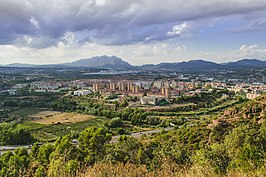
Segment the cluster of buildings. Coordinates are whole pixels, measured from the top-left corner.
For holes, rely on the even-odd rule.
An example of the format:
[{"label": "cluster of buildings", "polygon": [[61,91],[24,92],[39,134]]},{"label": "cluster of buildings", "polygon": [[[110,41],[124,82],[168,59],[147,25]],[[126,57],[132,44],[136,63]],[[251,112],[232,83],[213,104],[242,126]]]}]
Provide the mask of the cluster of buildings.
[{"label": "cluster of buildings", "polygon": [[[169,83],[171,82],[165,81],[154,82],[150,81],[139,81],[135,82],[131,81],[116,81],[118,82],[110,81],[99,81],[101,82],[97,82],[92,85],[92,91],[101,93],[102,95],[115,94],[120,94],[130,96],[135,96],[139,97],[146,96],[151,96],[157,98],[168,98],[171,96],[179,94],[181,92],[177,88],[178,83],[175,83],[174,86]],[[185,87],[182,87],[181,90],[184,90]]]},{"label": "cluster of buildings", "polygon": [[[257,97],[262,93],[266,92],[266,85],[262,83],[254,83],[252,84],[248,83],[234,84],[234,85],[223,82],[213,81],[188,81],[166,80],[139,80],[135,81],[129,80],[123,80],[115,79],[117,80],[103,79],[82,79],[84,80],[62,81],[46,81],[36,82],[17,84],[10,89],[9,92],[11,94],[16,94],[16,91],[21,89],[28,90],[32,92],[37,92],[41,93],[48,92],[67,92],[71,91],[71,95],[76,96],[82,96],[87,95],[93,93],[99,93],[104,96],[112,95],[113,94],[129,96],[136,97],[140,98],[140,102],[143,104],[154,104],[157,99],[168,99],[175,98],[181,96],[192,96],[204,92],[209,92],[213,89],[227,89],[236,93],[244,93],[248,99],[253,99]],[[265,81],[266,77],[261,78]]]},{"label": "cluster of buildings", "polygon": [[[106,96],[113,94],[136,97],[140,99],[140,104],[144,104],[155,105],[159,100],[166,99],[166,100],[176,98],[182,95],[188,96],[192,96],[199,93],[206,92],[210,92],[204,87],[209,86],[204,83],[198,82],[178,82],[174,80],[169,80],[147,81],[135,81],[137,82],[125,80],[121,81],[99,80],[97,82],[93,83],[92,88],[92,92],[96,93],[100,93],[101,95]],[[219,86],[221,85],[216,84]]]},{"label": "cluster of buildings", "polygon": [[242,83],[240,84],[236,84],[238,85],[228,87],[228,90],[232,91],[236,93],[241,93],[246,94],[246,98],[250,99],[254,99],[260,96],[261,94],[266,93],[266,85],[261,83],[256,83],[252,84],[246,83]]},{"label": "cluster of buildings", "polygon": [[93,84],[92,89],[93,92],[102,92],[106,91],[115,92],[117,91],[121,93],[125,93],[129,92],[136,93],[140,92],[140,86],[135,84],[131,82],[127,82],[124,81],[116,83],[114,82],[98,82]]},{"label": "cluster of buildings", "polygon": [[101,93],[102,95],[115,94],[120,94],[130,96],[136,96],[141,98],[140,100],[142,104],[148,104],[154,103],[156,99],[164,98],[169,99],[178,97],[182,95],[187,96],[192,96],[201,93],[205,92],[210,92],[214,89],[226,89],[233,92],[238,93],[245,94],[248,99],[253,99],[257,97],[266,92],[266,85],[262,83],[254,83],[252,84],[248,83],[234,84],[236,85],[229,84],[222,82],[208,81],[210,82],[201,82],[197,81],[189,82],[178,82],[174,80],[164,80],[144,82],[138,81],[139,82],[125,81],[120,81],[116,82],[110,81],[106,81],[102,80],[94,83],[92,87],[92,91]]},{"label": "cluster of buildings", "polygon": [[15,93],[16,91],[23,90],[27,90],[38,93],[43,93],[50,92],[55,93],[63,91],[73,90],[80,89],[89,89],[89,87],[88,87],[91,83],[90,81],[84,80],[76,80],[72,81],[62,81],[58,82],[54,81],[47,81],[35,82],[27,83],[17,84],[10,89],[9,92],[10,93]]}]

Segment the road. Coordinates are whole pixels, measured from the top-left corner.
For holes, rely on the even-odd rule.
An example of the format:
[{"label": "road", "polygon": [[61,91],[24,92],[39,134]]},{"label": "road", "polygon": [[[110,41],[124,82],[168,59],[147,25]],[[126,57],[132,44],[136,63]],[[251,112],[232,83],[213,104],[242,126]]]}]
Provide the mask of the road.
[{"label": "road", "polygon": [[[128,135],[126,136],[131,136],[138,139],[141,138],[142,135],[144,135],[148,136],[154,133],[160,133],[162,130],[167,131],[169,131],[175,128],[171,127],[167,127],[169,128],[164,128],[164,130],[163,128],[146,131],[134,133]],[[33,145],[18,145],[14,146],[0,146],[0,154],[4,153],[8,151],[13,151],[18,148],[27,148],[25,149],[30,150],[32,146]],[[114,143],[118,142],[119,137],[123,135],[119,135],[117,136],[112,136],[112,138],[110,142],[110,143]]]},{"label": "road", "polygon": [[[146,135],[148,136],[154,133],[160,133],[163,129],[155,129],[153,130],[140,132],[129,134],[131,135],[127,135],[127,136],[131,136],[138,139],[141,138],[142,135]],[[123,135],[119,135],[117,136],[112,136],[112,138],[110,142],[110,143],[114,143],[118,142],[119,137]],[[164,129],[166,131],[169,131],[173,129],[173,127],[169,127]]]},{"label": "road", "polygon": [[25,148],[29,150],[30,148],[31,150],[32,145],[16,145],[12,146],[0,146],[0,154],[2,154],[8,151],[13,151],[18,148]]}]

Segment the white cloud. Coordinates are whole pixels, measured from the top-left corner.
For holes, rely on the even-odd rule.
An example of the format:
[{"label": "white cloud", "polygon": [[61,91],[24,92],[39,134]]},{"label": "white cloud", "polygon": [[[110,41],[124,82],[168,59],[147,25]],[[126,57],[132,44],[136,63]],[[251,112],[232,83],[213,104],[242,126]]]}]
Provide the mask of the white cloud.
[{"label": "white cloud", "polygon": [[254,58],[265,59],[266,57],[266,48],[261,47],[257,44],[253,44],[255,45],[242,45],[237,51],[233,52],[233,57],[236,58]]},{"label": "white cloud", "polygon": [[103,6],[106,2],[106,0],[96,0],[96,4],[99,6]]},{"label": "white cloud", "polygon": [[77,45],[77,41],[75,41],[75,34],[72,32],[66,32],[62,38],[59,43],[63,43],[65,46],[66,47],[71,47],[75,45]]},{"label": "white cloud", "polygon": [[30,23],[37,29],[39,29],[39,23],[33,16],[30,20]]},{"label": "white cloud", "polygon": [[257,44],[250,45],[244,44],[240,46],[239,49],[229,52],[226,54],[216,54],[215,57],[217,60],[225,62],[228,61],[243,59],[247,58],[248,59],[260,59],[265,60],[266,58],[266,48],[264,47],[262,47]]},{"label": "white cloud", "polygon": [[[45,64],[54,63],[63,63],[68,61],[72,61],[80,59],[94,56],[105,55],[115,55],[121,57],[126,60],[132,64],[139,65],[145,63],[157,63],[161,62],[163,57],[167,62],[170,59],[176,59],[174,58],[166,58],[169,56],[176,56],[181,53],[185,51],[186,47],[183,45],[174,45],[163,42],[152,43],[148,44],[140,44],[117,46],[109,46],[99,45],[95,43],[86,43],[82,45],[72,44],[70,48],[68,43],[60,41],[57,46],[53,46],[45,48],[39,48],[41,49],[20,46],[8,45],[0,45],[0,63],[15,63],[23,61],[25,63]],[[70,38],[72,42],[73,37],[70,37]],[[69,34],[65,35],[69,37]]]},{"label": "white cloud", "polygon": [[170,36],[182,36],[184,31],[188,26],[186,23],[187,22],[183,22],[182,24],[177,25],[173,26],[173,27],[172,31],[167,32],[167,35]]},{"label": "white cloud", "polygon": [[130,63],[134,65],[140,65],[146,63],[175,62],[200,58],[220,62],[224,62],[246,58],[266,59],[266,48],[256,44],[252,45],[242,45],[238,49],[227,54],[222,54],[204,51],[200,51],[198,54],[192,53],[186,49],[186,46],[182,44],[174,44],[168,41],[169,42],[158,42],[146,44],[138,44],[118,46],[106,46],[95,43],[86,43],[82,45],[72,45],[70,48],[65,42],[59,42],[57,46],[53,46],[46,48],[36,49],[28,47],[9,45],[0,45],[0,63],[4,64],[21,62],[26,63],[44,64],[57,63],[63,63],[93,56],[108,55],[115,55],[122,58]]},{"label": "white cloud", "polygon": [[26,36],[25,34],[24,39],[27,45],[30,45],[33,39],[29,36]]},{"label": "white cloud", "polygon": [[245,44],[243,45],[239,48],[239,52],[244,52],[241,54],[247,55],[251,52],[253,52],[255,48],[255,51],[258,47],[258,44],[253,45],[249,45],[251,46]]},{"label": "white cloud", "polygon": [[185,46],[181,45],[171,45],[164,42],[159,42],[155,43],[152,43],[144,45],[134,45],[130,47],[134,49],[133,51],[134,51],[133,53],[135,57],[152,56],[156,56],[169,55],[173,53],[178,53],[183,51],[184,49],[185,51]]},{"label": "white cloud", "polygon": [[[242,59],[255,59],[266,60],[266,47],[259,46],[258,44],[246,45],[248,44],[242,44],[238,49],[225,52],[221,53],[219,53],[211,51],[199,51],[196,55],[195,53],[195,58],[205,59],[214,61],[222,63],[232,61],[236,61]],[[192,59],[191,56],[190,59]]]}]

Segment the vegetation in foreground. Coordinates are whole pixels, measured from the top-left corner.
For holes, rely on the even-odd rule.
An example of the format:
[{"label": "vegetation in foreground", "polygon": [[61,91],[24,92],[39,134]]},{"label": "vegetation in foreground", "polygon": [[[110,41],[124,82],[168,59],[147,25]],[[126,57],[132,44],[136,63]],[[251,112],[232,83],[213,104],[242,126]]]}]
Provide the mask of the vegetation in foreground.
[{"label": "vegetation in foreground", "polygon": [[78,136],[78,147],[70,142],[74,137],[68,135],[58,139],[54,144],[46,144],[42,145],[34,144],[30,153],[25,149],[17,149],[14,153],[8,152],[2,155],[0,159],[0,176],[110,176],[217,176],[266,176],[265,170],[266,152],[266,129],[265,114],[266,106],[265,102],[266,98],[265,95],[257,99],[226,110],[222,116],[211,124],[206,122],[194,125],[189,125],[167,132],[163,132],[157,135],[150,137],[143,137],[139,140],[125,136],[121,136],[117,144],[109,144],[112,135],[105,129],[101,128],[91,127],[81,132]]}]

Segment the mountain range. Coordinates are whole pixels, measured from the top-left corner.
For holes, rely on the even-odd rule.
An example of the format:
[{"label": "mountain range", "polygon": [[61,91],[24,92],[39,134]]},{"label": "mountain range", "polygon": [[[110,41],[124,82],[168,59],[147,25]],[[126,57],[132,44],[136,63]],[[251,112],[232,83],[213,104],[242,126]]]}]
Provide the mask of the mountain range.
[{"label": "mountain range", "polygon": [[207,61],[200,59],[198,60],[191,60],[186,62],[172,63],[162,63],[155,65],[143,65],[142,67],[146,69],[153,69],[172,70],[185,70],[192,71],[213,70],[232,69],[251,68],[265,68],[266,66],[266,61],[262,61],[257,59],[244,59],[233,62],[224,63],[220,64],[213,62]]},{"label": "mountain range", "polygon": [[191,71],[214,70],[230,69],[253,68],[266,68],[266,61],[255,59],[244,59],[233,62],[224,63],[220,64],[213,62],[200,59],[196,60],[192,60],[185,62],[166,63],[154,64],[148,64],[140,66],[134,66],[123,60],[115,56],[108,56],[104,55],[102,56],[98,56],[90,58],[77,60],[77,61],[59,64],[41,65],[24,64],[18,63],[3,65],[1,66],[10,67],[28,67],[49,68],[53,68],[86,67],[93,68],[116,69],[134,69],[157,70],[169,70],[180,71],[184,70]]}]

